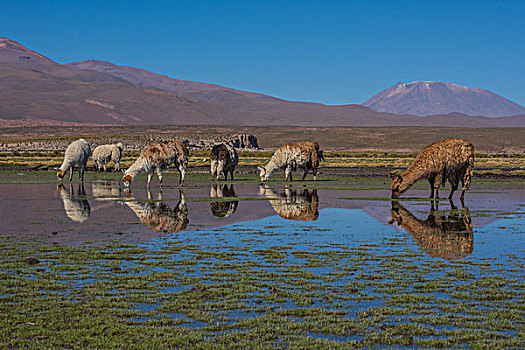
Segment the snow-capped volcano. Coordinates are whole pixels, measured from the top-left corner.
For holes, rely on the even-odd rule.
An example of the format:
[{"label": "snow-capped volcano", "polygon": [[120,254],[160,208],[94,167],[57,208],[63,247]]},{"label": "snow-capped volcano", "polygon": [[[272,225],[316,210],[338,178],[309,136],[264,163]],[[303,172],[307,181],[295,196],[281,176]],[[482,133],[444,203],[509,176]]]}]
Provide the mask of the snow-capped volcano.
[{"label": "snow-capped volcano", "polygon": [[470,88],[452,83],[431,81],[417,81],[407,84],[400,82],[367,100],[363,105],[379,112],[383,112],[424,116],[441,114],[458,113],[474,116],[498,117],[525,114],[525,107],[515,103],[499,95],[487,90]]}]

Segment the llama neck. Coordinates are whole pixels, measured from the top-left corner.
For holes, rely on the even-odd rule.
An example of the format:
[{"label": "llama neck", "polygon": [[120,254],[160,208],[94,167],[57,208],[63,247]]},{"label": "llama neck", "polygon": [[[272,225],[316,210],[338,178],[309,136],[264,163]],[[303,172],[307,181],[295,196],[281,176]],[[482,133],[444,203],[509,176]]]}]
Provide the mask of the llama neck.
[{"label": "llama neck", "polygon": [[419,162],[415,162],[401,174],[403,181],[400,187],[400,192],[404,192],[406,190],[416,182],[421,179],[426,177],[427,173],[425,167],[420,165]]},{"label": "llama neck", "polygon": [[270,160],[265,166],[266,172],[266,176],[271,176],[274,172],[282,167],[282,163],[279,158],[275,153]]},{"label": "llama neck", "polygon": [[142,156],[141,156],[125,171],[125,175],[130,175],[132,178],[132,180],[141,173],[148,170],[149,166],[149,162]]},{"label": "llama neck", "polygon": [[66,174],[70,168],[72,168],[74,163],[66,159],[65,158],[62,164],[59,169],[62,173]]}]

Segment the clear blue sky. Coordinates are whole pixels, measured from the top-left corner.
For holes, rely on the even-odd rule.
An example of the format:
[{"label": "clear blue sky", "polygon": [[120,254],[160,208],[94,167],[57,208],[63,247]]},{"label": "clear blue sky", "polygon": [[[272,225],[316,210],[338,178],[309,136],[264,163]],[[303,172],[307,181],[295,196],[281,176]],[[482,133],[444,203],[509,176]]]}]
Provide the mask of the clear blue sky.
[{"label": "clear blue sky", "polygon": [[220,84],[225,86],[268,94],[285,99],[320,102],[328,104],[362,103],[369,97],[399,81],[431,80],[452,82],[467,86],[488,89],[525,106],[525,1],[424,1],[260,1],[29,1],[6,1],[0,7],[0,36],[6,36],[60,63],[89,59],[103,59],[122,65],[136,66],[176,78]]}]

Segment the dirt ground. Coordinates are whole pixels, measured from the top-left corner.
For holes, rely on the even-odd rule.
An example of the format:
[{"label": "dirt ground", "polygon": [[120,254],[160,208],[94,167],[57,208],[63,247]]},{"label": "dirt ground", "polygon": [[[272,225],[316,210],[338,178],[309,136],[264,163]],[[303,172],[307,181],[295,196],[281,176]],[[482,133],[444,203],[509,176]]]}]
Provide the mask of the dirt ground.
[{"label": "dirt ground", "polygon": [[465,139],[473,143],[477,152],[488,153],[525,154],[525,128],[489,128],[397,127],[250,127],[192,126],[149,126],[108,127],[86,126],[65,127],[45,126],[46,127],[0,128],[0,151],[19,150],[43,150],[64,149],[71,141],[82,137],[94,144],[122,142],[128,150],[139,150],[153,142],[169,139],[187,140],[191,143],[197,143],[203,140],[226,140],[237,134],[255,135],[261,148],[271,150],[286,142],[313,140],[318,142],[323,150],[330,151],[375,152],[417,152],[430,143],[449,137],[457,137]]}]

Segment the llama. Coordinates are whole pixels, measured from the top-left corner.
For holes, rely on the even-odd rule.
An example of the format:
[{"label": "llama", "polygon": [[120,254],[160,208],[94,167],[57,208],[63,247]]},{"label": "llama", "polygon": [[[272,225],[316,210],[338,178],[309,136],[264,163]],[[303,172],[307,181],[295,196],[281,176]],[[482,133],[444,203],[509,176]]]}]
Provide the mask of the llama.
[{"label": "llama", "polygon": [[[238,206],[238,200],[233,200],[229,201],[223,200],[218,201],[210,200],[210,208],[213,215],[220,218],[225,218],[233,214],[236,210]],[[214,198],[237,197],[234,190],[233,185],[213,184],[210,191],[210,197]]]},{"label": "llama", "polygon": [[416,217],[406,209],[398,201],[393,201],[391,212],[392,217],[391,224],[395,222],[402,227],[414,238],[418,245],[426,251],[430,255],[448,260],[460,259],[472,253],[473,249],[473,227],[472,222],[468,208],[463,207],[460,214],[453,205],[448,216],[439,211],[437,205],[435,208],[432,200],[430,211],[426,220],[421,220]]},{"label": "llama", "polygon": [[176,233],[185,229],[189,223],[188,216],[188,211],[185,196],[182,190],[179,190],[179,201],[173,210],[167,204],[162,201],[162,192],[159,192],[157,201],[152,200],[151,192],[148,188],[148,201],[137,201],[127,189],[127,194],[128,198],[125,202],[133,211],[137,216],[143,225],[154,231],[169,233]]},{"label": "llama", "polygon": [[233,174],[236,166],[237,166],[239,159],[237,152],[231,145],[225,143],[223,144],[216,145],[211,149],[210,160],[211,160],[210,171],[211,175],[218,180],[224,176],[224,179],[227,180],[227,174],[230,173],[231,180],[233,180]]},{"label": "llama", "polygon": [[277,169],[285,169],[285,181],[292,180],[292,171],[294,171],[298,168],[303,170],[302,180],[304,180],[309,170],[312,170],[314,181],[316,181],[317,175],[317,169],[321,160],[324,160],[323,153],[319,148],[318,142],[296,142],[282,145],[273,155],[269,162],[263,167],[259,167],[261,181],[266,181]]},{"label": "llama", "polygon": [[111,144],[101,145],[95,148],[92,155],[95,171],[100,172],[101,170],[102,165],[106,173],[106,165],[113,161],[115,167],[115,171],[120,171],[120,162],[122,155],[123,146],[121,142],[117,144]]},{"label": "llama", "polygon": [[433,143],[424,148],[417,156],[408,169],[394,179],[391,185],[392,198],[397,198],[417,181],[424,178],[428,179],[431,189],[430,198],[439,198],[439,187],[443,185],[447,179],[451,185],[450,199],[457,188],[460,180],[462,183],[462,191],[460,199],[463,201],[465,192],[469,187],[473,173],[474,157],[474,148],[472,144],[464,140],[455,138],[449,138]]},{"label": "llama", "polygon": [[64,160],[60,168],[57,169],[57,179],[62,180],[69,170],[70,173],[69,181],[72,181],[72,178],[75,164],[78,164],[79,179],[82,181],[84,180],[84,173],[88,159],[91,153],[90,144],[82,138],[71,143],[67,148],[65,152]]},{"label": "llama", "polygon": [[141,153],[138,159],[124,172],[123,181],[125,187],[129,187],[134,178],[141,173],[145,171],[148,173],[147,187],[149,188],[154,171],[156,170],[160,183],[161,188],[162,186],[162,178],[163,170],[167,169],[172,163],[176,166],[180,173],[180,180],[179,185],[182,186],[185,176],[186,170],[188,163],[188,148],[180,142],[176,141],[166,141],[152,144],[145,148]]},{"label": "llama", "polygon": [[58,195],[63,202],[65,212],[68,217],[73,221],[81,223],[85,221],[89,218],[91,212],[91,208],[89,203],[87,199],[86,199],[84,186],[83,182],[78,184],[77,195],[74,193],[72,184],[70,183],[69,191],[67,191],[63,184],[59,183],[57,186]]},{"label": "llama", "polygon": [[287,188],[282,192],[278,194],[276,193],[270,188],[266,186],[260,186],[260,194],[268,198],[272,207],[279,216],[285,219],[305,221],[316,221],[319,215],[318,206],[319,200],[316,189],[312,190],[305,189],[301,191],[292,190]]}]

